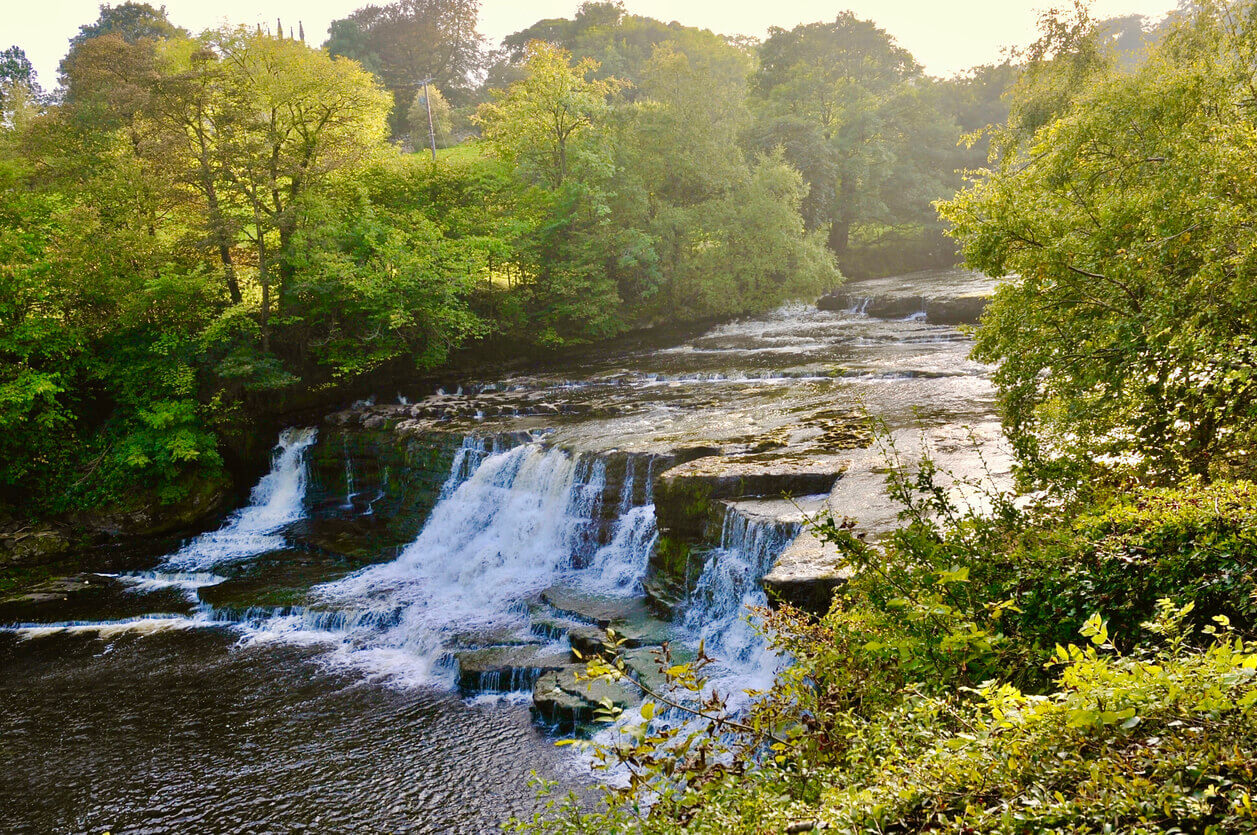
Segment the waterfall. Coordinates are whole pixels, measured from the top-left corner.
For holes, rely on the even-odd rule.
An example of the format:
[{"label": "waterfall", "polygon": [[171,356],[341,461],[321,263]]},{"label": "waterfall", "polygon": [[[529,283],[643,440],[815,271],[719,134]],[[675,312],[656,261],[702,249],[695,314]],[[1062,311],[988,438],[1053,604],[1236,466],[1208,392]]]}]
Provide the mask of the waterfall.
[{"label": "waterfall", "polygon": [[599,549],[594,556],[586,576],[582,578],[584,584],[592,591],[621,595],[636,594],[641,592],[640,584],[645,573],[650,553],[658,536],[654,504],[631,508],[617,519],[611,542]]},{"label": "waterfall", "polygon": [[340,508],[344,510],[353,510],[353,500],[356,495],[354,474],[352,458],[350,451],[348,437],[342,438],[344,460],[346,491],[345,501]]},{"label": "waterfall", "polygon": [[[452,466],[447,496],[439,501],[418,537],[392,562],[375,566],[313,590],[318,607],[345,613],[339,621],[350,626],[343,633],[322,635],[320,639],[339,641],[343,659],[406,683],[452,684],[452,670],[446,660],[449,642],[456,637],[527,635],[529,623],[522,604],[528,597],[554,584],[573,567],[575,557],[596,548],[597,522],[605,486],[605,461],[578,457],[534,443],[490,453],[464,478],[468,466],[483,453],[477,442],[468,441]],[[308,612],[297,617],[279,618],[263,626],[268,633],[307,633],[311,626]]]},{"label": "waterfall", "polygon": [[439,496],[440,501],[448,499],[459,486],[469,478],[496,446],[496,439],[470,436],[465,437],[452,462],[450,474],[443,486]]},{"label": "waterfall", "polygon": [[233,513],[219,529],[196,537],[165,561],[165,567],[186,570],[199,570],[224,562],[246,558],[282,547],[285,543],[278,531],[285,526],[302,518],[304,514],[303,504],[308,478],[305,453],[317,440],[317,430],[313,428],[290,428],[283,431],[273,453],[271,469],[252,490],[249,505]]},{"label": "waterfall", "polygon": [[695,636],[703,640],[709,653],[730,673],[729,678],[740,680],[738,690],[748,687],[762,688],[769,685],[779,662],[752,623],[748,608],[766,606],[768,602],[760,582],[780,554],[799,533],[800,525],[770,518],[745,515],[729,504],[724,517],[720,547],[709,554],[689,599],[683,619],[684,626]]}]

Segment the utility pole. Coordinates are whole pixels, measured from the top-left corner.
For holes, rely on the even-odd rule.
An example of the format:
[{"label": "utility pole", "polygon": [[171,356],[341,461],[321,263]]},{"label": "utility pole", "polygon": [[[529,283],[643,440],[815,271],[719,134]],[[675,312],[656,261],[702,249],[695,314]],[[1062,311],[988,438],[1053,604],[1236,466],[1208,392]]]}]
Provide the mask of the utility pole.
[{"label": "utility pole", "polygon": [[427,113],[429,128],[429,132],[430,148],[433,162],[435,165],[437,158],[437,152],[431,104],[428,92],[428,85],[433,81],[433,77],[428,77],[421,80]]}]

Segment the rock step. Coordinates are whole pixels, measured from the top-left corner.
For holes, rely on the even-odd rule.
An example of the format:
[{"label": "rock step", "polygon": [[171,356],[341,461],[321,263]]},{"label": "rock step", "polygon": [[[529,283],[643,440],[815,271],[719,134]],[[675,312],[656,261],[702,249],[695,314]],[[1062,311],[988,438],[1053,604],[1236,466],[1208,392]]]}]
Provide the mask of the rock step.
[{"label": "rock step", "polygon": [[553,587],[541,593],[538,603],[530,608],[535,630],[555,637],[560,631],[567,635],[573,649],[586,658],[603,652],[607,629],[612,629],[628,648],[656,646],[672,638],[672,624],[655,617],[647,601],[641,598],[626,598],[595,595],[563,587]]},{"label": "rock step", "polygon": [[656,512],[660,527],[671,535],[694,540],[701,540],[718,501],[758,497],[804,496],[830,492],[848,468],[848,458],[831,455],[782,455],[766,454],[701,459],[669,469],[658,477],[655,488]]},{"label": "rock step", "polygon": [[454,657],[457,664],[457,676],[459,691],[465,695],[513,692],[530,689],[543,674],[563,669],[571,664],[570,653],[543,646],[508,646],[485,648],[455,652]]},{"label": "rock step", "polygon": [[951,297],[930,297],[919,295],[893,296],[860,296],[857,288],[839,290],[820,298],[816,305],[819,310],[842,312],[858,310],[868,316],[881,319],[902,319],[921,314],[927,323],[945,325],[973,325],[978,323],[983,312],[990,301],[990,296],[976,294]]},{"label": "rock step", "polygon": [[541,721],[562,733],[574,731],[580,727],[595,722],[597,711],[602,708],[604,699],[615,707],[624,710],[639,704],[641,700],[639,691],[631,683],[618,682],[577,680],[584,672],[584,665],[573,664],[560,669],[543,673],[533,686],[533,711]]}]

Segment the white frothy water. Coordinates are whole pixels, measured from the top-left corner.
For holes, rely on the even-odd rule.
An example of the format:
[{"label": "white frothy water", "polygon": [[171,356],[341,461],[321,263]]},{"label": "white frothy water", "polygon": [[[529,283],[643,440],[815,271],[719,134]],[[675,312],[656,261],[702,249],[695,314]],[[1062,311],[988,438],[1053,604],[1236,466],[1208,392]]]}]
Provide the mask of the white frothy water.
[{"label": "white frothy water", "polygon": [[200,588],[215,585],[222,582],[226,579],[211,572],[144,571],[124,574],[106,574],[100,575],[117,579],[129,585],[136,592],[151,592],[169,588],[176,588],[188,593],[190,598],[195,599],[195,591]]},{"label": "white frothy water", "polygon": [[654,504],[630,508],[617,519],[612,540],[596,552],[589,569],[580,579],[588,590],[618,595],[627,595],[640,593],[650,554],[658,537]]},{"label": "white frothy water", "polygon": [[452,670],[447,660],[448,642],[457,635],[527,633],[528,621],[522,601],[554,583],[572,567],[574,556],[591,549],[605,485],[605,465],[533,443],[486,455],[470,475],[465,472],[478,448],[469,442],[452,466],[448,496],[437,504],[419,537],[393,562],[376,566],[314,590],[319,604],[346,614],[346,629],[313,635],[306,618],[279,618],[263,625],[268,636],[330,641],[340,645],[337,657],[403,684],[451,684]]},{"label": "white frothy water", "polygon": [[16,634],[19,640],[31,640],[64,634],[90,634],[106,641],[126,634],[149,635],[199,628],[211,628],[219,625],[203,617],[188,617],[173,615],[153,615],[114,621],[104,621],[92,622],[82,621],[45,624],[21,624],[0,630]]},{"label": "white frothy water", "polygon": [[799,531],[799,525],[770,518],[742,515],[731,504],[726,510],[722,531],[721,546],[710,553],[688,602],[683,622],[694,637],[703,641],[709,655],[717,659],[719,670],[713,677],[721,690],[765,689],[770,686],[781,664],[779,656],[771,650],[752,618],[751,609],[769,605],[761,580]]},{"label": "white frothy water", "polygon": [[259,481],[252,491],[249,505],[233,513],[218,530],[198,536],[166,560],[165,566],[184,571],[205,569],[221,563],[243,559],[282,547],[285,541],[277,533],[281,528],[304,517],[303,502],[308,480],[305,452],[317,439],[317,430],[312,428],[291,428],[283,431],[273,454],[271,471]]}]

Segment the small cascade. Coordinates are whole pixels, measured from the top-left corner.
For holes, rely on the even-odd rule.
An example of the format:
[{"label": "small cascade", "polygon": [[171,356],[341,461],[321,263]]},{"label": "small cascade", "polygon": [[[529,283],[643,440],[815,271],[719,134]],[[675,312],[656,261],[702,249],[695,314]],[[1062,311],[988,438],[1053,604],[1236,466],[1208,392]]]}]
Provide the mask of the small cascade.
[{"label": "small cascade", "polygon": [[[561,579],[583,554],[594,554],[606,474],[605,462],[532,443],[497,452],[468,439],[454,463],[444,493],[417,539],[393,562],[376,566],[314,590],[319,609],[342,613],[343,630],[328,617],[329,638],[341,641],[348,660],[409,683],[453,684],[447,642],[457,636],[482,635],[491,639],[530,634],[523,601]],[[300,612],[264,625],[264,631],[306,633],[312,628],[310,613]]]},{"label": "small cascade", "polygon": [[854,297],[850,297],[851,303],[850,307],[844,312],[850,315],[862,316],[866,316],[868,307],[872,301],[872,297]]},{"label": "small cascade", "polygon": [[590,589],[612,594],[625,595],[640,593],[642,579],[645,574],[650,553],[658,536],[654,504],[631,508],[617,519],[611,543],[601,547],[594,555],[584,582]]},{"label": "small cascade", "polygon": [[455,455],[450,474],[442,488],[439,499],[443,501],[451,496],[456,489],[472,475],[488,455],[498,451],[498,439],[494,437],[481,437],[469,435],[465,439]]},{"label": "small cascade", "polygon": [[768,602],[760,582],[782,552],[799,533],[801,525],[771,518],[745,515],[729,504],[724,517],[720,547],[710,553],[689,600],[683,619],[684,626],[705,643],[709,653],[736,678],[746,681],[737,688],[768,686],[777,666],[777,659],[750,621],[749,608],[766,606]]},{"label": "small cascade", "polygon": [[253,489],[248,506],[233,513],[219,529],[196,537],[165,561],[165,567],[184,571],[205,569],[220,563],[246,558],[282,547],[285,541],[277,532],[285,526],[302,518],[304,514],[303,502],[308,480],[305,453],[317,441],[317,430],[313,428],[288,428],[281,433],[273,454],[271,469]]},{"label": "small cascade", "polygon": [[344,460],[346,492],[345,500],[341,507],[344,510],[354,510],[353,500],[357,494],[355,484],[353,462],[349,447],[348,439],[343,437],[342,442],[344,453]]}]

